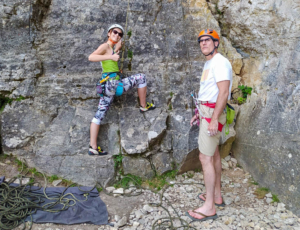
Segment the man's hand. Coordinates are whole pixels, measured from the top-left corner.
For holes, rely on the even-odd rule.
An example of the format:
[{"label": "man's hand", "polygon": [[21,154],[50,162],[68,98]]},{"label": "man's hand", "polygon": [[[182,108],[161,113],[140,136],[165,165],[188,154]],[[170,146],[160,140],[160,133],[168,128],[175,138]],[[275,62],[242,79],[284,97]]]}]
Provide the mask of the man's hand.
[{"label": "man's hand", "polygon": [[214,120],[212,119],[208,127],[208,134],[209,136],[213,136],[217,134],[218,130],[218,120]]},{"label": "man's hand", "polygon": [[120,59],[119,52],[118,50],[115,54],[113,54],[111,59],[114,61],[118,61]]},{"label": "man's hand", "polygon": [[190,126],[193,126],[193,124],[197,119],[198,118],[195,114],[195,117],[194,115],[190,121]]}]

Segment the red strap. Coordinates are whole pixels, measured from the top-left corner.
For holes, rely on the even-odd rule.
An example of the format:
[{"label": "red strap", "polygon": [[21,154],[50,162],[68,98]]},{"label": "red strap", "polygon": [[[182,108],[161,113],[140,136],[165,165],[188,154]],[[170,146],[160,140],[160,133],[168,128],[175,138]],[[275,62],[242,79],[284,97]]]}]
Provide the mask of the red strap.
[{"label": "red strap", "polygon": [[[224,125],[219,122],[218,123],[218,131],[222,132],[222,130]],[[202,120],[204,118],[209,124],[211,122],[211,118],[202,117]]]},{"label": "red strap", "polygon": [[214,109],[216,105],[216,103],[203,103],[205,104],[201,104],[210,108],[213,108]]}]

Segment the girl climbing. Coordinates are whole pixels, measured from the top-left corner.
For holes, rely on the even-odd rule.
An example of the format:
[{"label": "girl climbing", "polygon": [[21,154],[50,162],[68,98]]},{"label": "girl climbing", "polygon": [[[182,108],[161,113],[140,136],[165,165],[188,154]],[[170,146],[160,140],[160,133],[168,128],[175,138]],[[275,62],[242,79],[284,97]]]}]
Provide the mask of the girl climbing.
[{"label": "girl climbing", "polygon": [[112,102],[115,95],[120,96],[125,90],[125,92],[137,85],[138,89],[138,94],[140,102],[140,113],[155,109],[155,105],[151,103],[146,102],[146,98],[147,86],[146,77],[143,73],[136,74],[126,78],[121,79],[121,75],[119,72],[118,61],[120,57],[119,52],[122,47],[122,43],[121,38],[123,37],[124,31],[123,27],[118,24],[114,24],[108,28],[108,40],[97,48],[89,57],[89,61],[96,62],[101,62],[102,68],[102,73],[101,84],[99,83],[97,87],[97,91],[100,96],[100,99],[97,111],[91,122],[90,129],[90,138],[89,155],[107,155],[108,153],[100,148],[97,144],[97,138],[100,128],[100,124],[109,108],[109,107]]}]

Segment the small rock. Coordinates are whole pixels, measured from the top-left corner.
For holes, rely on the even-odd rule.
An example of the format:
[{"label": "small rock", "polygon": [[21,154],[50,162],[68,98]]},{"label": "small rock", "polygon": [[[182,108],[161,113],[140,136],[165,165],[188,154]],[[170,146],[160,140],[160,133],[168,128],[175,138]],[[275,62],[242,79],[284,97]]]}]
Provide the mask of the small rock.
[{"label": "small rock", "polygon": [[229,166],[227,162],[223,159],[221,159],[222,167],[222,169],[229,169]]},{"label": "small rock", "polygon": [[137,227],[141,224],[140,223],[135,221],[135,223],[134,221],[132,226],[136,228]]},{"label": "small rock", "polygon": [[127,224],[127,218],[125,215],[123,218],[118,221],[115,227],[121,227]]},{"label": "small rock", "polygon": [[233,201],[233,199],[229,197],[224,197],[223,199],[225,204],[228,205],[230,205]]},{"label": "small rock", "polygon": [[114,187],[107,187],[106,190],[108,193],[112,193],[115,189]]},{"label": "small rock", "polygon": [[131,193],[131,189],[125,189],[124,193],[126,194],[130,194]]},{"label": "small rock", "polygon": [[140,219],[143,215],[143,213],[142,212],[138,210],[139,211],[135,211],[135,215],[137,219]]},{"label": "small rock", "polygon": [[[24,185],[28,183],[29,183],[30,179],[31,178],[23,178],[22,181],[23,186]],[[20,179],[19,180],[20,182]]]},{"label": "small rock", "polygon": [[235,158],[231,158],[231,161],[236,164],[237,164],[237,160]]},{"label": "small rock", "polygon": [[194,189],[192,186],[189,186],[185,188],[186,192],[191,193],[195,190]]},{"label": "small rock", "polygon": [[241,200],[242,199],[238,196],[237,195],[234,201],[235,203],[239,203]]},{"label": "small rock", "polygon": [[297,221],[293,218],[289,218],[285,220],[284,223],[288,225],[295,225],[293,224]]},{"label": "small rock", "polygon": [[114,218],[116,222],[117,222],[122,218],[118,215],[114,215],[116,216]]},{"label": "small rock", "polygon": [[120,188],[115,190],[114,189],[113,194],[124,194],[124,188]]},{"label": "small rock", "polygon": [[231,156],[229,155],[225,157],[224,160],[228,162],[229,160],[230,162]]},{"label": "small rock", "polygon": [[267,198],[266,201],[268,204],[272,203],[273,201],[273,199],[271,198]]},{"label": "small rock", "polygon": [[0,166],[6,166],[6,164],[5,164],[1,162],[0,161]]},{"label": "small rock", "polygon": [[282,224],[280,222],[276,222],[275,224],[274,222],[274,226],[279,229],[281,228]]},{"label": "small rock", "polygon": [[277,210],[277,212],[281,212],[285,211],[285,204],[281,203],[278,203],[277,208],[276,212]]},{"label": "small rock", "polygon": [[62,181],[61,179],[57,180],[54,180],[52,183],[53,187],[54,185],[55,187],[59,185]]},{"label": "small rock", "polygon": [[153,208],[148,205],[144,205],[143,210],[147,212],[153,212]]},{"label": "small rock", "polygon": [[272,198],[272,194],[270,193],[269,193],[265,195],[267,198]]},{"label": "small rock", "polygon": [[7,164],[11,164],[11,161],[10,160],[6,160],[5,163]]}]

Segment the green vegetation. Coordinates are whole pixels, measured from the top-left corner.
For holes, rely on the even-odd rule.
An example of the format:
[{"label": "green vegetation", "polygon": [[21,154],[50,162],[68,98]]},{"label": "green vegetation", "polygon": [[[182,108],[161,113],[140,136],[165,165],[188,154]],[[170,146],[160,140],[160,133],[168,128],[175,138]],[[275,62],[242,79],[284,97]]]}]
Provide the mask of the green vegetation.
[{"label": "green vegetation", "polygon": [[53,175],[48,177],[47,178],[50,183],[52,183],[54,181],[59,179],[57,175]]},{"label": "green vegetation", "polygon": [[222,17],[223,13],[218,7],[218,4],[216,4],[215,7],[216,12],[220,15],[221,15]]},{"label": "green vegetation", "polygon": [[130,39],[131,35],[132,35],[132,31],[131,30],[127,32],[128,39]]},{"label": "green vegetation", "polygon": [[122,162],[123,156],[121,152],[117,155],[113,156],[114,164],[115,169],[120,168],[121,168],[122,164]]},{"label": "green vegetation", "polygon": [[153,179],[149,180],[148,179],[145,183],[149,185],[150,188],[155,189],[158,191],[160,191],[164,186],[169,185],[170,185],[168,181],[170,178],[171,180],[175,179],[176,176],[178,171],[176,170],[172,170],[162,175],[154,177]]},{"label": "green vegetation", "polygon": [[100,187],[96,187],[97,191],[100,193],[103,189]]},{"label": "green vegetation", "polygon": [[0,95],[0,112],[2,112],[7,104],[12,105],[10,104],[14,101],[20,101],[26,99],[25,97],[21,96],[17,97],[19,98],[14,99],[7,97],[3,96],[5,95]]},{"label": "green vegetation", "polygon": [[170,98],[171,97],[168,102],[168,110],[172,110],[173,109],[171,99],[172,101],[172,96],[173,98],[174,94],[171,90],[170,94]]},{"label": "green vegetation", "polygon": [[273,203],[274,202],[275,202],[279,203],[280,201],[277,196],[278,195],[272,194]]},{"label": "green vegetation", "polygon": [[0,111],[1,113],[4,109],[4,108],[7,104],[11,104],[13,100],[13,99],[6,97],[2,95],[0,95]]},{"label": "green vegetation", "polygon": [[250,178],[249,183],[254,185],[258,185],[258,182],[254,181],[254,179],[252,178]]},{"label": "green vegetation", "polygon": [[77,185],[78,184],[71,181],[72,180],[62,179],[61,185],[66,187],[70,186],[71,187],[76,187]]},{"label": "green vegetation", "polygon": [[268,192],[269,194],[270,190],[268,188],[262,187],[261,188],[257,188],[254,193],[257,197],[259,199],[263,199]]},{"label": "green vegetation", "polygon": [[11,157],[9,155],[5,154],[0,154],[0,161],[4,161],[5,160],[9,157]]},{"label": "green vegetation", "polygon": [[124,176],[122,176],[122,177],[119,181],[114,184],[115,189],[116,188],[118,188],[122,187],[120,188],[128,189],[130,184],[132,183],[135,185],[133,186],[139,187],[141,186],[143,181],[141,177],[136,176],[134,175],[128,174]]},{"label": "green vegetation", "polygon": [[237,163],[236,166],[237,167],[241,168],[242,170],[242,166]]},{"label": "green vegetation", "polygon": [[186,173],[188,174],[186,174],[188,178],[193,178],[194,176],[194,174],[189,172]]},{"label": "green vegetation", "polygon": [[127,54],[128,58],[132,59],[133,57],[133,51],[129,49],[128,48]]},{"label": "green vegetation", "polygon": [[252,89],[252,87],[244,86],[245,85],[241,85],[237,87],[241,90],[241,91],[243,95],[242,97],[238,97],[237,100],[238,100],[238,104],[242,104],[246,102],[247,96],[247,95],[251,95]]}]

